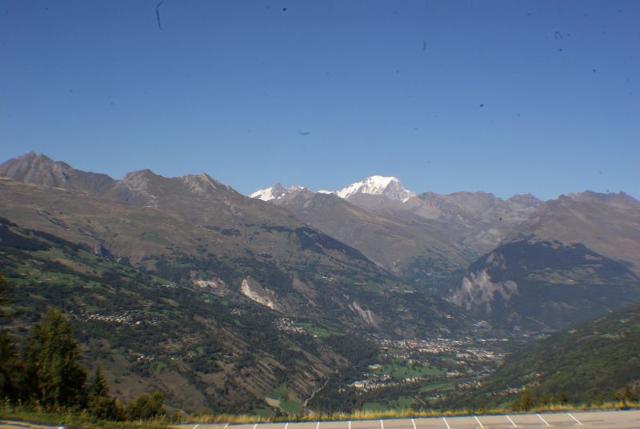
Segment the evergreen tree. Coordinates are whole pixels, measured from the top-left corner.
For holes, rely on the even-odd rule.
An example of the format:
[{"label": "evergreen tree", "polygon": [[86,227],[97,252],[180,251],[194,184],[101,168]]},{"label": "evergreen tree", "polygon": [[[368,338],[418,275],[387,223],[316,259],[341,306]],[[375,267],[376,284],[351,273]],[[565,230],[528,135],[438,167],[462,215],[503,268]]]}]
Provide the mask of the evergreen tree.
[{"label": "evergreen tree", "polygon": [[22,391],[23,373],[24,369],[19,357],[14,341],[10,334],[5,330],[0,330],[0,398],[5,398],[11,400],[15,400],[20,399]]},{"label": "evergreen tree", "polygon": [[84,387],[86,379],[86,371],[79,365],[80,349],[73,336],[70,324],[62,313],[53,309],[49,309],[41,322],[33,327],[27,340],[24,357],[24,361],[32,393],[44,406],[80,406],[84,405],[86,398]]},{"label": "evergreen tree", "polygon": [[116,398],[111,397],[109,387],[101,368],[97,367],[92,380],[88,389],[88,397],[87,406],[89,413],[98,418],[109,420],[117,420],[121,419],[123,413],[115,399]]},{"label": "evergreen tree", "polygon": [[0,317],[6,317],[6,313],[3,307],[10,303],[10,296],[13,288],[12,287],[2,274],[0,274]]},{"label": "evergreen tree", "polygon": [[[21,387],[23,371],[23,367],[19,358],[16,346],[13,338],[7,330],[3,329],[0,332],[0,398],[6,398],[12,400],[20,399]],[[10,296],[12,289],[11,285],[8,283],[2,274],[0,274],[0,306],[5,306],[10,303]],[[0,317],[6,317],[4,309],[0,308]]]},{"label": "evergreen tree", "polygon": [[105,396],[110,396],[110,390],[102,369],[98,366],[95,370],[93,378],[90,385],[88,389],[88,395],[96,397]]}]

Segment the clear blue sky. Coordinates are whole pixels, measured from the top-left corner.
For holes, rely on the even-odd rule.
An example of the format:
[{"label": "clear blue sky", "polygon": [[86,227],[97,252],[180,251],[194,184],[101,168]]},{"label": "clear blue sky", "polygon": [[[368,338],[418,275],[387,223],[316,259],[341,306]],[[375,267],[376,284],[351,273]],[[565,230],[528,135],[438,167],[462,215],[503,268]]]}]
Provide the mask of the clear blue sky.
[{"label": "clear blue sky", "polygon": [[161,30],[156,18],[157,1],[72,1],[0,0],[0,158],[4,160],[34,149],[85,170],[105,172],[119,178],[129,171],[147,168],[168,176],[205,172],[245,193],[277,182],[335,189],[371,174],[396,175],[411,190],[442,192],[485,190],[504,196],[528,191],[545,198],[582,189],[624,191],[640,198],[640,1],[519,1],[476,1],[280,0],[250,1],[165,0],[160,6]]}]

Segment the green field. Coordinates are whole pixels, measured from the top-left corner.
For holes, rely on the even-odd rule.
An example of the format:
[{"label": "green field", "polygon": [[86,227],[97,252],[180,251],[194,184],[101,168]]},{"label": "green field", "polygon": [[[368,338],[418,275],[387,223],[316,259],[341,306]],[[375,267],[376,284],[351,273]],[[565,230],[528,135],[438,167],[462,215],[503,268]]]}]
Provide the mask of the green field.
[{"label": "green field", "polygon": [[396,380],[402,380],[407,378],[420,377],[438,377],[442,376],[446,373],[443,369],[424,364],[410,365],[400,361],[397,361],[392,363],[383,365],[382,372],[389,375]]},{"label": "green field", "polygon": [[278,387],[271,392],[267,397],[273,400],[277,403],[277,407],[284,412],[289,415],[298,415],[302,411],[303,407],[302,403],[298,401],[290,399],[289,394],[287,387],[283,384]]}]

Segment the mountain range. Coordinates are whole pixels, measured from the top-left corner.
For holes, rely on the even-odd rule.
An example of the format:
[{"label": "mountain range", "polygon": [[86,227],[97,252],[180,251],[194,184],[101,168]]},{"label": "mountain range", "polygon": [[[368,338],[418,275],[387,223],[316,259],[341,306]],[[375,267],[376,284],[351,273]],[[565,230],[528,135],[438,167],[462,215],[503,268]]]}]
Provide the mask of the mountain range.
[{"label": "mountain range", "polygon": [[373,261],[408,282],[429,290],[460,306],[474,316],[491,322],[496,328],[539,331],[559,329],[639,300],[640,270],[640,202],[625,193],[603,194],[587,191],[543,202],[530,194],[517,195],[505,200],[485,192],[461,192],[445,195],[428,192],[419,194],[406,190],[395,177],[373,176],[334,192],[327,191],[313,192],[300,186],[286,188],[279,184],[251,195],[286,208],[302,221],[356,248]]},{"label": "mountain range", "polygon": [[275,185],[246,196],[205,174],[168,178],[147,170],[131,172],[119,181],[103,174],[84,172],[40,154],[30,153],[0,164],[0,258],[3,274],[17,286],[16,332],[22,332],[50,304],[72,313],[89,355],[102,360],[115,390],[126,400],[150,386],[167,392],[171,406],[187,410],[212,409],[219,412],[254,412],[265,407],[302,408],[325,385],[364,365],[378,349],[375,340],[413,338],[459,338],[546,333],[565,328],[640,301],[640,202],[625,193],[603,194],[586,191],[543,202],[528,193],[504,199],[480,191],[445,194],[409,192],[396,177],[373,176],[335,191],[312,191],[304,187]]},{"label": "mountain range", "polygon": [[[462,335],[472,329],[472,320],[440,297],[425,295],[365,257],[361,252],[299,221],[284,208],[246,197],[204,174],[165,179],[148,170],[130,173],[121,180],[79,171],[41,155],[29,154],[0,165],[0,215],[3,219],[2,265],[5,276],[16,284],[22,324],[29,324],[48,305],[57,305],[79,316],[75,322],[85,331],[87,317],[94,323],[89,354],[107,359],[110,377],[125,399],[136,395],[127,386],[140,384],[142,375],[151,375],[143,384],[151,383],[170,393],[173,406],[189,410],[248,411],[260,406],[273,391],[284,388],[286,400],[301,405],[342,368],[356,366],[359,354],[340,354],[344,341],[355,345],[364,334],[388,336]],[[133,322],[138,335],[158,339],[154,342],[124,340],[108,335],[108,326],[123,324],[128,329]],[[183,320],[178,339],[168,334],[160,339],[156,330],[173,320]],[[366,341],[360,351],[366,355],[376,348]],[[121,286],[134,284],[143,290],[135,292]],[[124,317],[132,312],[141,315],[137,320]],[[203,325],[212,328],[210,335],[202,333]],[[212,356],[205,353],[212,347],[219,352]],[[194,352],[202,358],[191,363]]]}]

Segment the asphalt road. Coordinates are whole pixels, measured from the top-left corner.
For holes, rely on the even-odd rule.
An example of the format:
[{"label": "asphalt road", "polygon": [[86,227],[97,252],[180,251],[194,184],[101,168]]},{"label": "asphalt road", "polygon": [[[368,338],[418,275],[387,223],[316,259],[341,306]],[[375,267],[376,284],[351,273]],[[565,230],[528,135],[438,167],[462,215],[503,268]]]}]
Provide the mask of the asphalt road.
[{"label": "asphalt road", "polygon": [[406,419],[363,420],[357,421],[334,421],[248,424],[236,425],[215,424],[181,425],[183,429],[479,429],[531,428],[542,429],[549,427],[558,428],[589,428],[612,429],[640,429],[640,410],[624,411],[563,412],[553,413],[469,416],[461,417],[441,417]]}]

